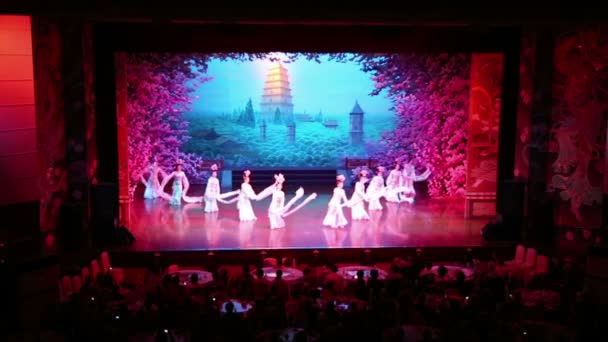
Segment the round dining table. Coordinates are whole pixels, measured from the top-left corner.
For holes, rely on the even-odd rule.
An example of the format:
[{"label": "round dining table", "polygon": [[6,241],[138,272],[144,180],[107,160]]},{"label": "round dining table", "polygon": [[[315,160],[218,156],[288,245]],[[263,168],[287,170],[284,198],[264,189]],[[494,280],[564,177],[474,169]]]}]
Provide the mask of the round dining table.
[{"label": "round dining table", "polygon": [[341,276],[347,280],[357,280],[357,271],[363,271],[365,281],[371,277],[371,271],[375,269],[377,270],[379,275],[378,279],[382,280],[386,279],[388,273],[385,271],[377,268],[366,266],[346,266],[338,269],[337,274]]},{"label": "round dining table", "polygon": [[220,304],[220,312],[222,313],[226,313],[226,306],[228,303],[232,303],[234,307],[234,312],[242,314],[242,313],[246,313],[253,308],[253,304],[248,302],[246,302],[236,299],[231,299],[226,301],[225,301]]},{"label": "round dining table", "polygon": [[199,270],[193,270],[183,269],[185,270],[180,270],[169,274],[172,276],[178,276],[181,284],[185,285],[189,283],[192,275],[197,273],[198,277],[198,284],[205,284],[211,282],[213,279],[212,273],[207,271]]},{"label": "round dining table", "polygon": [[[444,266],[447,270],[448,274],[447,272],[448,277],[452,279],[456,279],[458,272],[462,272],[465,276],[465,280],[469,280],[473,278],[474,274],[474,273],[473,269],[465,267],[458,266],[452,265],[444,265]],[[426,269],[422,270],[421,274],[426,273],[430,273],[437,275],[440,265],[436,265],[431,268],[430,272],[427,271]]]},{"label": "round dining table", "polygon": [[[264,273],[265,278],[272,281],[276,279],[277,272],[279,269],[283,272],[282,277],[283,280],[290,282],[299,280],[303,278],[303,272],[295,268],[287,267],[263,267],[262,269]],[[255,270],[250,273],[255,277],[257,275]]]}]

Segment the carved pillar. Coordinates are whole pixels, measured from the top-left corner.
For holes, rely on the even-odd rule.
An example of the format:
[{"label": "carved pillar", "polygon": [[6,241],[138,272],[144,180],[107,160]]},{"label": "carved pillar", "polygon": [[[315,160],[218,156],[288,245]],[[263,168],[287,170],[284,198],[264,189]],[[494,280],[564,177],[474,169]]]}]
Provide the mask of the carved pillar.
[{"label": "carved pillar", "polygon": [[604,170],[603,185],[603,209],[602,224],[602,228],[608,229],[608,152],[608,119],[606,122],[606,140],[604,152],[604,165],[603,172]]},{"label": "carved pillar", "polygon": [[129,169],[128,146],[128,99],[127,95],[126,64],[126,57],[125,53],[117,53],[115,58],[116,74],[117,123],[118,151],[118,174],[119,196],[119,220],[121,225],[128,225],[130,220],[130,208],[131,196],[129,184]]},{"label": "carved pillar", "polygon": [[527,189],[528,193],[527,209],[528,215],[527,225],[524,230],[524,241],[531,243],[543,243],[546,239],[551,239],[552,225],[552,206],[547,190],[547,173],[549,162],[548,156],[549,136],[551,124],[552,100],[554,41],[556,35],[549,29],[543,29],[529,34],[534,44],[533,61],[534,68],[533,73],[533,93],[530,125],[528,183]]},{"label": "carved pillar", "polygon": [[63,91],[66,141],[67,183],[68,188],[66,214],[71,220],[70,234],[77,235],[70,238],[74,244],[73,247],[78,248],[83,244],[77,241],[87,238],[86,228],[87,228],[89,200],[89,179],[87,169],[87,149],[86,128],[87,116],[85,101],[85,89],[83,49],[83,35],[84,23],[77,20],[63,20],[61,24],[61,30],[63,38],[62,73],[63,77]]},{"label": "carved pillar", "polygon": [[520,66],[519,91],[517,115],[517,130],[515,140],[515,165],[514,176],[521,180],[527,180],[528,176],[529,160],[530,125],[532,113],[534,58],[535,48],[533,40],[529,32],[525,32],[522,37],[520,60]]},{"label": "carved pillar", "polygon": [[471,87],[468,144],[467,149],[467,181],[465,199],[465,218],[495,216],[496,210],[497,168],[499,129],[503,74],[503,54],[497,53],[482,53],[471,55]]},{"label": "carved pillar", "polygon": [[48,18],[32,17],[32,43],[34,66],[37,138],[41,175],[40,227],[42,231],[50,231],[58,228],[60,209],[66,198],[67,184],[67,173],[65,159],[66,150],[65,139],[65,124],[63,108],[63,83],[61,70],[63,46],[59,23]]},{"label": "carved pillar", "polygon": [[70,203],[87,206],[88,201],[89,186],[86,165],[86,111],[85,102],[83,60],[83,42],[82,37],[83,23],[64,21],[62,25],[63,41],[62,71],[64,83],[63,87],[67,145],[68,183],[68,196]]},{"label": "carved pillar", "polygon": [[83,64],[85,100],[86,122],[87,169],[88,177],[91,185],[97,184],[97,146],[96,141],[97,137],[96,132],[95,101],[94,66],[93,35],[93,29],[91,23],[84,25],[83,36]]}]

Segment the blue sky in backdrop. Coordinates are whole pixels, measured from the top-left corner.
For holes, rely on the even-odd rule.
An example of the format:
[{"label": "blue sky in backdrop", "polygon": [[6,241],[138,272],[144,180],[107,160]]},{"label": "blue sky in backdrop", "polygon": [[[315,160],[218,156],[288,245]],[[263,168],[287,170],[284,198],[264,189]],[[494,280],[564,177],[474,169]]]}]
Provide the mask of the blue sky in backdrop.
[{"label": "blue sky in backdrop", "polygon": [[[353,62],[343,63],[329,61],[324,56],[319,63],[301,58],[291,63],[283,63],[287,69],[293,95],[294,113],[316,114],[320,111],[327,115],[349,113],[357,99],[365,114],[393,114],[389,109],[391,104],[384,91],[375,97],[368,94],[375,88],[370,75],[362,71],[359,64]],[[270,60],[256,60],[252,62],[225,61],[213,60],[208,65],[207,75],[214,78],[198,87],[195,93],[199,98],[192,105],[193,112],[213,114],[232,113],[234,109],[244,108],[247,101],[251,98],[255,112],[259,111],[265,77],[272,64]]]}]

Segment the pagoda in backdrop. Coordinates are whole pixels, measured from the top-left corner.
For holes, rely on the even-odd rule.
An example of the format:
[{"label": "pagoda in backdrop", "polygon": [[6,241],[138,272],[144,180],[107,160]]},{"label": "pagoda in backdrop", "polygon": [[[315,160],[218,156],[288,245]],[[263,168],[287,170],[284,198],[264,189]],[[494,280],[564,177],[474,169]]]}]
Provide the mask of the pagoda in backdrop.
[{"label": "pagoda in backdrop", "polygon": [[[290,84],[288,77],[288,70],[280,62],[276,62],[270,69],[265,80],[261,104],[261,115],[260,119],[265,120],[268,122],[277,122],[277,120],[283,123],[287,123],[293,121],[293,107]],[[277,113],[280,117],[276,117]]]}]

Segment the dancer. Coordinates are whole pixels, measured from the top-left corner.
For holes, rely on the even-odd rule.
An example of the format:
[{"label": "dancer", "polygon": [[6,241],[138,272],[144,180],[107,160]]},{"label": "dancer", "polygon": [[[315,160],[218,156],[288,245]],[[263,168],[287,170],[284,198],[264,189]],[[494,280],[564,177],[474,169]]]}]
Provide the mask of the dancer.
[{"label": "dancer", "polygon": [[402,191],[404,195],[403,201],[413,204],[415,198],[416,192],[414,187],[414,183],[427,180],[431,173],[431,172],[428,166],[426,171],[419,175],[416,175],[415,166],[409,163],[404,166],[403,175],[403,182]]},{"label": "dancer", "polygon": [[189,183],[187,178],[185,174],[182,169],[183,167],[183,162],[181,159],[176,162],[176,170],[163,179],[163,181],[161,185],[161,189],[164,189],[168,182],[173,178],[172,191],[172,195],[170,196],[163,191],[160,194],[160,196],[168,200],[171,206],[175,206],[177,207],[181,206],[181,202],[182,200],[188,203],[198,203],[202,202],[203,198],[201,197],[190,197],[186,195],[189,188]]},{"label": "dancer", "polygon": [[254,192],[250,184],[251,171],[246,169],[243,173],[243,181],[237,203],[237,207],[239,212],[239,221],[250,221],[257,220],[251,204],[251,200],[259,201],[271,195],[275,189],[276,183],[268,187],[258,194]]},{"label": "dancer", "polygon": [[159,180],[159,173],[162,179],[167,178],[167,175],[158,165],[156,157],[154,155],[152,163],[149,167],[148,173],[149,173],[147,180],[142,173],[140,177],[141,182],[145,185],[144,198],[147,199],[154,199],[158,198],[163,190],[161,187],[161,184]]},{"label": "dancer", "polygon": [[403,177],[401,165],[400,161],[396,161],[395,167],[389,174],[386,181],[386,192],[385,197],[388,203],[389,202],[397,203],[401,202],[400,194],[398,191],[399,188],[403,186]]},{"label": "dancer", "polygon": [[369,181],[366,170],[361,170],[358,176],[358,181],[356,182],[354,191],[347,205],[351,207],[351,216],[352,220],[368,220],[369,216],[365,209],[365,201],[367,201],[365,190],[365,184]]},{"label": "dancer", "polygon": [[230,200],[224,200],[226,198],[240,194],[240,190],[233,191],[222,194],[219,180],[217,176],[218,174],[218,167],[215,163],[210,167],[211,171],[211,175],[208,180],[206,189],[203,197],[205,205],[204,208],[204,212],[208,213],[212,212],[216,212],[219,210],[217,202],[220,202],[226,204],[234,203],[238,200],[238,196]]},{"label": "dancer", "polygon": [[302,203],[292,210],[290,209],[296,201],[303,197],[304,191],[301,186],[296,192],[296,195],[285,205],[285,195],[282,190],[285,179],[282,174],[274,175],[275,179],[275,188],[272,196],[272,200],[270,205],[268,214],[270,223],[270,228],[272,229],[285,228],[285,223],[283,218],[295,212],[300,209],[309,202],[316,198],[317,194],[313,193],[302,202]]},{"label": "dancer", "polygon": [[268,215],[271,229],[283,228],[285,227],[285,223],[282,217],[283,210],[285,206],[285,195],[282,189],[284,178],[282,174],[274,175],[276,187],[272,195],[271,203],[268,211]]},{"label": "dancer", "polygon": [[385,184],[383,175],[385,171],[385,168],[379,165],[376,169],[376,175],[372,179],[369,184],[366,192],[366,196],[369,202],[369,211],[384,210],[380,202],[380,198],[385,196]]},{"label": "dancer", "polygon": [[343,212],[343,207],[348,201],[344,189],[345,175],[338,175],[336,178],[336,186],[333,191],[333,194],[329,202],[328,207],[328,211],[323,221],[323,226],[328,226],[332,228],[344,228],[348,223]]}]

